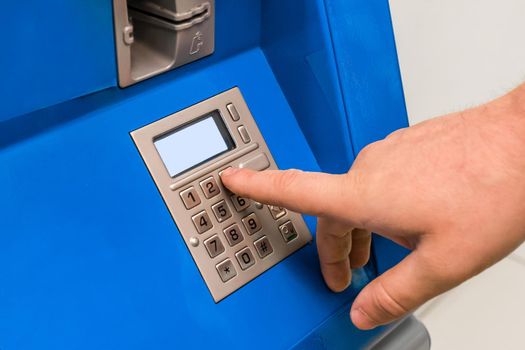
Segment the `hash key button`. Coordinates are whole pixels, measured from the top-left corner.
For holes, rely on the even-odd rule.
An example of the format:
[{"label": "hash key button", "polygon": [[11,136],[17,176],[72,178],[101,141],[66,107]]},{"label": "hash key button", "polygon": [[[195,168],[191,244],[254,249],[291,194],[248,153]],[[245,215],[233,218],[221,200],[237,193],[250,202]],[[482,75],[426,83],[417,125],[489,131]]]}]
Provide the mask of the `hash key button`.
[{"label": "hash key button", "polygon": [[269,255],[273,252],[273,249],[270,243],[270,242],[266,236],[264,236],[253,243],[257,251],[258,255],[262,258],[264,258]]},{"label": "hash key button", "polygon": [[233,264],[231,260],[227,259],[217,265],[216,266],[216,270],[217,270],[220,277],[223,282],[227,282],[228,281],[237,275],[237,273]]}]

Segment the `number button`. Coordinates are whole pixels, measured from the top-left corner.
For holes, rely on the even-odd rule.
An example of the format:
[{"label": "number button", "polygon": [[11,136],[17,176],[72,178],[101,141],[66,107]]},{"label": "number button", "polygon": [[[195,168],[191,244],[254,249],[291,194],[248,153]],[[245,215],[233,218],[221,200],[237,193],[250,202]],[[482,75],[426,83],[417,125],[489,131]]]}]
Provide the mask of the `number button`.
[{"label": "number button", "polygon": [[249,235],[252,235],[260,230],[262,227],[258,218],[255,213],[251,213],[251,214],[243,218],[242,221]]},{"label": "number button", "polygon": [[267,237],[265,237],[265,236],[254,242],[254,245],[257,251],[258,255],[262,258],[263,258],[269,255],[273,252],[273,248],[270,243]]},{"label": "number button", "polygon": [[218,222],[222,222],[231,217],[232,215],[230,209],[224,200],[222,200],[212,206],[212,211],[213,211],[216,218],[217,218]]},{"label": "number button", "polygon": [[276,206],[269,205],[268,207],[273,218],[276,220],[282,217],[286,214],[286,210],[284,208]]},{"label": "number button", "polygon": [[283,238],[287,243],[291,241],[297,237],[298,235],[296,230],[292,222],[291,221],[287,221],[287,222],[280,226],[279,225],[279,230]]},{"label": "number button", "polygon": [[236,257],[242,270],[245,270],[255,264],[255,259],[249,247],[245,247],[245,248],[235,254]]},{"label": "number button", "polygon": [[233,224],[227,228],[223,231],[226,238],[230,246],[232,247],[241,242],[244,238],[238,225],[237,224]]},{"label": "number button", "polygon": [[231,260],[227,259],[217,265],[216,264],[216,268],[222,281],[225,282],[229,281],[231,279],[237,275],[237,273],[233,264]]},{"label": "number button", "polygon": [[249,200],[237,195],[232,195],[231,198],[232,203],[233,203],[235,208],[237,212],[240,212],[244,210],[250,206],[250,200]]},{"label": "number button", "polygon": [[210,238],[204,241],[204,244],[211,258],[214,258],[219,255],[225,251],[225,249],[220,239],[217,235],[215,235]]},{"label": "number button", "polygon": [[201,212],[192,217],[192,220],[199,234],[201,234],[207,231],[213,227],[211,220],[208,214],[204,211]]},{"label": "number button", "polygon": [[200,185],[203,191],[206,198],[209,199],[219,194],[220,193],[220,189],[217,183],[213,177],[210,177],[200,182]]},{"label": "number button", "polygon": [[186,208],[187,209],[191,209],[195,207],[201,203],[201,200],[197,192],[194,187],[191,187],[181,192],[180,191],[180,196]]}]

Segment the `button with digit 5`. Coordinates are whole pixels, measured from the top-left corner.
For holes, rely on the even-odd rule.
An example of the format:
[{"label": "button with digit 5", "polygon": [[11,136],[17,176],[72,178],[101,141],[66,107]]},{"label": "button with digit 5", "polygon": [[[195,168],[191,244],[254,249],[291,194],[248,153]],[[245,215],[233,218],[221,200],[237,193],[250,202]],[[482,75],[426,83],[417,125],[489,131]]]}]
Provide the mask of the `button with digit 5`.
[{"label": "button with digit 5", "polygon": [[221,200],[221,201],[213,205],[212,206],[212,210],[218,222],[222,222],[226,220],[232,216],[232,214],[225,200]]}]

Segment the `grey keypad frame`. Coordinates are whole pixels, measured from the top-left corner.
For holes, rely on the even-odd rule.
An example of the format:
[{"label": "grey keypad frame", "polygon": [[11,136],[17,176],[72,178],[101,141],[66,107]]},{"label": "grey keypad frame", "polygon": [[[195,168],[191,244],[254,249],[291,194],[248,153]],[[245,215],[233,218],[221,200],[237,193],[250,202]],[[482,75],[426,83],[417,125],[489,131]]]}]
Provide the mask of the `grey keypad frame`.
[{"label": "grey keypad frame", "polygon": [[[219,173],[229,167],[250,166],[255,158],[260,159],[260,155],[268,159],[269,164],[268,169],[278,169],[272,156],[238,88],[234,88],[131,132],[131,135],[166,204],[215,302],[218,302],[238,289],[311,241],[312,237],[301,215],[287,210],[284,216],[274,219],[266,205],[258,205],[250,201],[248,206],[240,212],[236,210],[229,191],[221,183]],[[234,149],[174,178],[170,177],[153,144],[156,138],[208,114],[218,110],[236,146]],[[193,247],[189,242],[198,238],[202,243],[215,235],[219,236],[226,250],[212,259],[203,243]],[[243,241],[232,247],[226,241],[223,230],[235,223],[239,225],[244,237]],[[207,213],[214,227],[199,235],[191,218],[203,211]],[[193,186],[202,202],[188,210],[180,197],[180,192]],[[220,222],[216,219],[211,206],[224,199],[232,211],[232,216]],[[221,192],[208,200],[199,184],[211,176],[216,181]],[[235,254],[249,246],[254,257],[254,264],[243,271]],[[278,228],[288,221],[292,221],[299,236],[292,241],[286,244]],[[241,219],[251,214],[255,214],[263,228],[249,236]],[[272,247],[273,253],[261,259],[255,249],[254,243],[263,237],[267,237]],[[218,264],[229,260],[236,271],[236,275],[224,282],[218,272]],[[237,130],[242,124],[250,134],[250,141],[246,144]],[[230,103],[234,106],[239,115],[238,120],[233,120],[227,107]]]}]

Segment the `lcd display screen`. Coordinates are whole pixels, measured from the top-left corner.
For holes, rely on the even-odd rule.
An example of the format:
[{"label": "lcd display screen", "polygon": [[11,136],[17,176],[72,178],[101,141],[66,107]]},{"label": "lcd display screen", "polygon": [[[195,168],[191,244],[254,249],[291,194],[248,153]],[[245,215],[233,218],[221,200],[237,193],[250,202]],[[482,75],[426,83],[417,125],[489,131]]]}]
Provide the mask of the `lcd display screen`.
[{"label": "lcd display screen", "polygon": [[207,115],[177,129],[155,140],[154,144],[171,177],[177,176],[210,160],[234,148],[234,143],[218,111],[215,111]]}]

